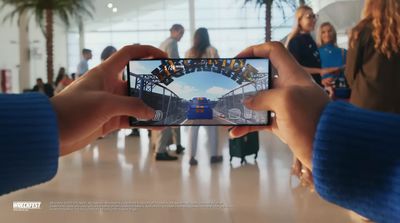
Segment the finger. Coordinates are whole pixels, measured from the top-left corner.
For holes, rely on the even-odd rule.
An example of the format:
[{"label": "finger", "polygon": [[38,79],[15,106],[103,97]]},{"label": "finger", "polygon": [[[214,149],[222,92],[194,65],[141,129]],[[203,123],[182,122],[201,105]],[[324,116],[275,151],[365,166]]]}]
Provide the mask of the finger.
[{"label": "finger", "polygon": [[73,142],[69,144],[63,145],[60,146],[60,156],[68,155],[69,154],[77,150],[81,149],[86,146],[90,143],[97,139],[98,137],[102,135],[102,128],[98,128],[100,129],[97,129],[88,135],[82,138],[83,139],[78,139]]},{"label": "finger", "polygon": [[130,60],[134,59],[147,58],[151,57],[152,58],[167,58],[166,53],[156,48],[151,46],[141,45],[130,45],[124,47],[120,50],[112,55],[110,58],[105,61],[100,65],[101,69],[105,71],[106,74],[115,74],[123,70]]},{"label": "finger", "polygon": [[272,111],[276,112],[276,108],[278,107],[282,100],[281,90],[279,89],[271,89],[269,90],[259,91],[256,95],[247,97],[243,102],[243,103],[248,109],[256,111]]},{"label": "finger", "polygon": [[135,117],[139,119],[143,119],[150,120],[154,118],[155,112],[152,108],[148,106],[141,100],[137,98],[133,97],[114,95],[110,94],[108,100],[104,100],[108,103],[104,107],[105,111],[104,112],[110,117],[124,116]]},{"label": "finger", "polygon": [[238,58],[257,57],[269,58],[274,66],[277,70],[279,74],[279,78],[286,80],[282,83],[289,84],[295,84],[300,80],[308,82],[312,81],[311,80],[310,75],[307,74],[288,51],[281,43],[277,42],[271,42],[249,47],[237,55]]},{"label": "finger", "polygon": [[165,127],[161,126],[134,126],[130,125],[129,121],[129,117],[127,116],[122,116],[124,117],[120,117],[120,122],[119,129],[131,129],[133,128],[144,129],[156,131],[161,131],[165,129]]},{"label": "finger", "polygon": [[249,133],[264,130],[269,130],[272,128],[269,126],[237,126],[239,127],[234,127],[229,133],[230,138],[236,138],[241,137]]}]

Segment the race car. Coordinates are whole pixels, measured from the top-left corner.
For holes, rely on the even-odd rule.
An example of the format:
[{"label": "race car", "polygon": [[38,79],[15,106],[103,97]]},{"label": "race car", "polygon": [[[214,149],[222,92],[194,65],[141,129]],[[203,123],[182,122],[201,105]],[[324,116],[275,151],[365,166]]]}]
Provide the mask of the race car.
[{"label": "race car", "polygon": [[196,119],[213,119],[213,111],[210,106],[210,102],[207,98],[203,97],[196,97],[191,100],[190,101],[189,109],[187,113],[187,119],[191,120]]}]

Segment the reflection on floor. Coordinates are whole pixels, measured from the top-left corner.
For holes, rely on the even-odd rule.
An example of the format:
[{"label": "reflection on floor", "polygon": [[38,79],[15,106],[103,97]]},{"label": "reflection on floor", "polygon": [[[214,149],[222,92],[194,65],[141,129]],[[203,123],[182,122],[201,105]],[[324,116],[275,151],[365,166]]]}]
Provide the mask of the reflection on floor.
[{"label": "reflection on floor", "polygon": [[[219,140],[224,159],[222,164],[210,165],[206,140],[199,141],[198,166],[193,167],[189,166],[190,151],[186,149],[185,154],[176,162],[156,162],[150,149],[146,130],[141,130],[141,137],[126,137],[131,130],[124,130],[101,139],[84,149],[61,159],[57,176],[50,182],[0,197],[0,210],[1,222],[30,222],[34,223],[51,222],[179,222],[221,222],[247,222],[318,223],[322,222],[327,223],[360,222],[359,218],[348,211],[324,201],[316,194],[300,186],[298,180],[290,177],[291,153],[278,139],[268,133],[260,133],[260,152],[256,162],[252,156],[247,157],[248,164],[241,166],[240,159],[234,159],[230,165],[226,129],[220,129]],[[114,202],[121,207],[120,201],[138,204],[135,209],[123,210],[88,210],[72,211],[50,210],[50,206],[56,202]],[[41,209],[24,212],[13,211],[13,201],[42,201]],[[182,144],[187,147],[188,128],[182,128]],[[199,138],[206,139],[206,134],[201,127]],[[142,204],[159,204],[151,207]]]}]

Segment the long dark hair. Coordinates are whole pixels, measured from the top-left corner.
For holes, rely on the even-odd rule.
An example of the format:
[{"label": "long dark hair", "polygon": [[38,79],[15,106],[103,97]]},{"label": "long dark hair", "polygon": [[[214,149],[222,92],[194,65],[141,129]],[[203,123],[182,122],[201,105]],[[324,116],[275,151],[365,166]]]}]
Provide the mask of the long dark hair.
[{"label": "long dark hair", "polygon": [[204,54],[207,48],[211,45],[210,42],[208,31],[206,28],[201,28],[197,29],[194,35],[194,39],[193,46],[191,49],[192,53],[193,53],[194,57],[199,58]]},{"label": "long dark hair", "polygon": [[66,74],[66,71],[64,67],[61,67],[58,72],[58,74],[55,82],[55,86],[57,86],[59,82],[63,79]]},{"label": "long dark hair", "polygon": [[107,60],[110,56],[116,52],[118,50],[114,47],[112,46],[108,46],[102,51],[101,56],[101,60],[103,61]]}]

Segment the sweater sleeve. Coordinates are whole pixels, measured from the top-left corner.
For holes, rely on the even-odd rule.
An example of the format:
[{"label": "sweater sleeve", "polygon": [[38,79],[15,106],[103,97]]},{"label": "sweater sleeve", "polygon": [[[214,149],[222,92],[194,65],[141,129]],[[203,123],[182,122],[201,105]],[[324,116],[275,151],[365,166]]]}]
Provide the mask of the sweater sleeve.
[{"label": "sweater sleeve", "polygon": [[323,198],[342,207],[352,210],[376,222],[400,222],[400,149],[399,145],[400,133],[400,116],[386,113],[382,113],[364,110],[343,102],[332,102],[325,109],[320,119],[314,141],[313,164],[313,173],[316,189]]},{"label": "sweater sleeve", "polygon": [[56,116],[49,101],[46,96],[38,93],[31,94],[11,95],[0,94],[0,195],[45,182],[53,178],[57,172],[59,152],[58,139],[58,130],[56,120]]}]

